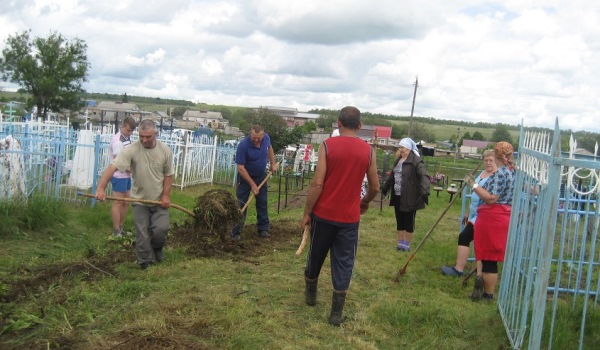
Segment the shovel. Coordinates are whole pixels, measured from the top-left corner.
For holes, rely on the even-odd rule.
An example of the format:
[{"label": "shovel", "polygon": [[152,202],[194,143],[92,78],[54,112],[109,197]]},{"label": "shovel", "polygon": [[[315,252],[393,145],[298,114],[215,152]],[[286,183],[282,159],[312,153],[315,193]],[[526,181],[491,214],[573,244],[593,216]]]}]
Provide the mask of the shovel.
[{"label": "shovel", "polygon": [[[133,202],[145,204],[161,205],[163,202],[152,200],[139,199],[133,198],[124,198],[120,197],[106,196],[106,200],[111,200],[129,202]],[[195,213],[183,207],[176,204],[171,203],[169,206],[184,212],[195,218]],[[95,195],[88,193],[78,192],[78,195],[81,196],[91,198],[95,198]]]}]

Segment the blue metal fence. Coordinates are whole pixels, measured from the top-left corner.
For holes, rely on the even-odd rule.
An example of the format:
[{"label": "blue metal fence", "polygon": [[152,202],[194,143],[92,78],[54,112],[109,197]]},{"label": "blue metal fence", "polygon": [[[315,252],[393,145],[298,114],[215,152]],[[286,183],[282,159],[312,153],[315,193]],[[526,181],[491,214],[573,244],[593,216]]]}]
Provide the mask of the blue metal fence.
[{"label": "blue metal fence", "polygon": [[[94,192],[100,176],[109,163],[108,147],[114,132],[113,128],[74,130],[64,125],[48,124],[40,122],[0,123],[0,200],[8,198],[18,197],[29,198],[33,193],[75,202],[88,200],[77,196],[78,192]],[[185,139],[177,135],[161,134],[158,139],[170,147],[174,155],[174,165],[176,170],[173,185],[182,188],[198,184],[215,182],[233,185],[236,169],[234,161],[235,148],[221,144],[216,136],[212,137],[203,136]],[[138,136],[136,131],[131,138],[136,141]]]},{"label": "blue metal fence", "polygon": [[541,132],[529,132],[522,129],[511,220],[505,260],[502,272],[498,303],[498,307],[512,347],[516,349],[565,348],[591,349],[598,345],[586,340],[585,336],[591,334],[589,319],[599,319],[600,261],[598,242],[600,175],[600,163],[593,159],[578,159],[574,153],[576,142],[571,138],[569,147],[571,151],[565,157],[560,151],[560,132],[557,121],[553,134]]}]

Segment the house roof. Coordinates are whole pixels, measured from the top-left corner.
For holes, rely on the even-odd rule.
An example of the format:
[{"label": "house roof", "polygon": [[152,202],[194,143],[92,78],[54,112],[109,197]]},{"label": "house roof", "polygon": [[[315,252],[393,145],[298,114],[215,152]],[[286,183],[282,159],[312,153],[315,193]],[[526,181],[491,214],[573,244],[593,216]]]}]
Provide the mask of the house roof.
[{"label": "house roof", "polygon": [[123,111],[140,111],[140,109],[136,104],[130,103],[119,102],[107,101],[101,101],[97,106],[97,108],[102,109],[108,110]]},{"label": "house roof", "polygon": [[[378,139],[385,138],[391,138],[391,127],[385,126],[366,125],[362,125],[361,129],[357,130],[357,136],[364,138],[374,138],[376,134]],[[334,130],[337,130],[337,122],[332,124]]]},{"label": "house roof", "polygon": [[183,117],[202,118],[207,118],[222,119],[222,115],[221,112],[204,111],[186,110],[183,115]]},{"label": "house roof", "polygon": [[308,113],[298,112],[295,117],[296,118],[304,118],[308,120],[311,120],[318,119],[320,115],[318,114]]},{"label": "house roof", "polygon": [[463,140],[463,141],[462,145],[467,147],[486,148],[490,143],[489,141],[473,140]]},{"label": "house roof", "polygon": [[295,108],[286,107],[268,106],[262,106],[260,107],[265,108],[272,111],[281,111],[297,113],[297,109]]},{"label": "house roof", "polygon": [[377,137],[380,138],[390,138],[391,136],[391,127],[385,126],[375,126],[375,132],[377,133]]}]

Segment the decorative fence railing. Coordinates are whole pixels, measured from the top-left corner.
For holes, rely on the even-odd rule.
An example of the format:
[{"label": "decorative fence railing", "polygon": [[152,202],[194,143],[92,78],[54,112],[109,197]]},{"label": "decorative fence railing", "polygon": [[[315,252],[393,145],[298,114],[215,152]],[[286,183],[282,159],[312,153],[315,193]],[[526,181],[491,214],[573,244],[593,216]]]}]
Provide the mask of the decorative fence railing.
[{"label": "decorative fence railing", "polygon": [[[112,128],[78,130],[76,131],[65,126],[38,122],[27,122],[23,123],[0,123],[0,200],[17,196],[26,197],[36,194],[59,198],[68,201],[80,201],[77,195],[79,191],[95,191],[98,179],[109,163],[108,147],[113,133]],[[173,152],[175,169],[174,186],[182,188],[198,184],[218,182],[232,185],[236,172],[234,160],[235,148],[220,143],[217,137],[200,136],[186,140],[166,134],[159,136],[159,140],[169,146]],[[137,140],[137,132],[133,132],[132,139]]]},{"label": "decorative fence railing", "polygon": [[538,349],[542,348],[569,349],[587,349],[598,348],[599,338],[594,335],[600,326],[599,294],[600,290],[600,249],[598,242],[600,175],[600,163],[593,157],[577,160],[573,152],[577,143],[571,138],[569,155],[565,156],[560,152],[560,132],[557,123],[553,134],[541,132],[521,132],[521,136],[507,251],[501,277],[498,306],[508,337],[513,348]]}]

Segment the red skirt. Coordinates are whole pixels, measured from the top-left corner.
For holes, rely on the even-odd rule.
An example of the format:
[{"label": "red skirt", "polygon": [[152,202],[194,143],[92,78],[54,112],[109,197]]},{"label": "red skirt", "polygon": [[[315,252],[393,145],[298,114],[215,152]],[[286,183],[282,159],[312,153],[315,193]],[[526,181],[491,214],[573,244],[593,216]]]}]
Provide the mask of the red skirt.
[{"label": "red skirt", "polygon": [[511,205],[495,204],[489,205],[485,204],[478,207],[477,212],[477,217],[474,229],[474,245],[476,260],[504,261],[511,211]]}]

